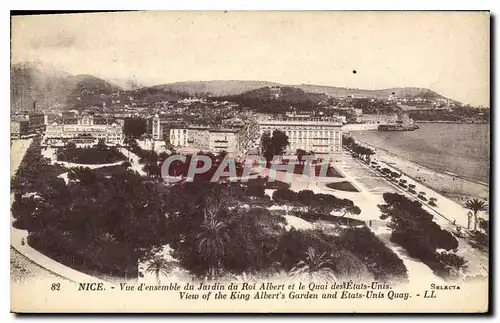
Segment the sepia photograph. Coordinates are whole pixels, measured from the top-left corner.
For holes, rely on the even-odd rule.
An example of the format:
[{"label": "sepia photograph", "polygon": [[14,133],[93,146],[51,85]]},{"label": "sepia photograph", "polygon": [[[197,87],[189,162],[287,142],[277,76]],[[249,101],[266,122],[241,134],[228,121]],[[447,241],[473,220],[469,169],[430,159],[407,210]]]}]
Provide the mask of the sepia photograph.
[{"label": "sepia photograph", "polygon": [[10,96],[10,308],[13,313],[148,313],[485,313],[489,312],[490,229],[490,12],[482,11],[131,11],[11,15]]}]

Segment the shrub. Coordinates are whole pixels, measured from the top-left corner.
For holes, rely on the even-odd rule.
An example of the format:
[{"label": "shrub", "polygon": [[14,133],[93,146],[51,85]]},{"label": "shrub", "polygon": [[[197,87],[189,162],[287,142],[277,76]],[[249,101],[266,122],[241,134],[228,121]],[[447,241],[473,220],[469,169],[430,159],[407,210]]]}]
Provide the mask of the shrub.
[{"label": "shrub", "polygon": [[391,240],[405,248],[410,256],[419,259],[433,269],[435,273],[446,278],[451,274],[448,269],[449,264],[444,262],[450,258],[448,257],[439,255],[436,251],[437,249],[454,250],[458,248],[458,241],[450,232],[442,229],[439,225],[432,221],[433,215],[422,209],[422,205],[419,202],[411,200],[402,195],[393,193],[384,193],[383,196],[386,204],[379,206],[383,214],[381,219],[390,218],[388,225],[392,230]]},{"label": "shrub", "polygon": [[369,271],[373,274],[375,279],[381,281],[407,280],[407,270],[402,260],[370,231],[366,226],[362,228],[353,228],[346,231],[339,237],[338,244],[351,252],[364,262],[367,266]]},{"label": "shrub", "polygon": [[104,164],[111,163],[126,159],[124,155],[122,154],[115,148],[72,148],[66,147],[58,150],[57,157],[57,161],[62,161],[80,164]]},{"label": "shrub", "polygon": [[338,182],[328,183],[326,186],[332,189],[344,191],[353,192],[359,192],[359,190],[349,182],[347,181],[341,181],[343,182]]},{"label": "shrub", "polygon": [[293,202],[297,201],[297,193],[294,192],[289,189],[285,189],[281,188],[276,190],[273,194],[273,200],[277,201],[278,202]]}]

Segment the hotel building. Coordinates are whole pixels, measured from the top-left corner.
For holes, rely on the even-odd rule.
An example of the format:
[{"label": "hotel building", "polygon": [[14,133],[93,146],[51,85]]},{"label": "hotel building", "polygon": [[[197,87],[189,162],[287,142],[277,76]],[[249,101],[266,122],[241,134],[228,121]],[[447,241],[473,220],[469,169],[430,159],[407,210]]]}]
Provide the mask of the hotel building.
[{"label": "hotel building", "polygon": [[284,120],[259,120],[260,136],[266,132],[271,134],[275,129],[284,132],[288,137],[290,144],[287,149],[289,153],[295,153],[297,149],[302,149],[306,151],[311,151],[318,154],[333,154],[342,152],[342,122],[336,119],[332,120],[309,119],[307,120],[284,119]]}]

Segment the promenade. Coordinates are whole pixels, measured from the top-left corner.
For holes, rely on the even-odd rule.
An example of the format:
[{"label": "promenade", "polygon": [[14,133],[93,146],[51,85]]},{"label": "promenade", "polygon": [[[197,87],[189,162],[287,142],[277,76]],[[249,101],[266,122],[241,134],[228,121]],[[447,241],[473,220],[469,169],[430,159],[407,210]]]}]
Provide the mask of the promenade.
[{"label": "promenade", "polygon": [[125,148],[122,147],[118,150],[125,156],[126,156],[131,164],[130,168],[134,171],[138,173],[142,176],[146,176],[147,174],[142,169],[143,166],[140,164],[139,159],[140,159],[136,154]]},{"label": "promenade", "polygon": [[[347,180],[357,183],[363,187],[362,193],[372,195],[372,199],[380,204],[384,204],[383,195],[384,192],[398,193],[406,196],[411,199],[420,201],[424,209],[434,216],[433,220],[443,228],[453,233],[457,233],[457,227],[461,227],[461,232],[466,232],[467,222],[467,214],[468,210],[458,203],[446,197],[410,178],[404,177],[408,180],[408,184],[412,184],[416,185],[416,192],[424,191],[427,198],[433,197],[437,198],[437,207],[432,207],[421,201],[415,196],[382,176],[372,168],[356,158],[351,157],[347,151],[342,166],[342,172]],[[457,254],[465,258],[468,262],[468,273],[472,275],[478,274],[483,275],[487,274],[488,268],[488,254],[474,249],[466,238],[462,238],[456,237],[459,243]],[[378,165],[392,169],[390,165],[386,164],[379,159],[377,161]],[[392,242],[385,240],[383,236],[379,236],[387,245]],[[380,211],[374,213],[379,217]],[[371,210],[373,206],[366,205]],[[483,212],[480,216],[486,216]],[[335,191],[336,196],[340,194]],[[359,207],[363,209],[365,205],[364,205]]]},{"label": "promenade", "polygon": [[456,174],[439,172],[401,157],[391,152],[384,148],[356,139],[357,142],[364,146],[372,149],[375,153],[371,160],[381,160],[395,170],[406,175],[406,176],[415,180],[450,198],[463,200],[467,198],[472,197],[483,199],[488,199],[489,195],[489,189],[488,184],[464,178]]}]

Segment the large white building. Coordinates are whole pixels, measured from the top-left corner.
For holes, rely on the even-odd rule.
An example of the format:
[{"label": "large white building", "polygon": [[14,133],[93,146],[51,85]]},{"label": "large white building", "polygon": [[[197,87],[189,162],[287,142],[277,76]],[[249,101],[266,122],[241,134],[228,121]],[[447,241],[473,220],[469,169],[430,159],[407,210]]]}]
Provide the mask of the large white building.
[{"label": "large white building", "polygon": [[93,115],[86,114],[69,119],[63,119],[58,122],[56,121],[46,126],[45,140],[47,144],[52,144],[63,143],[71,141],[78,143],[89,143],[96,142],[100,139],[104,139],[105,143],[109,145],[117,145],[122,143],[123,139],[123,123],[115,120],[111,121],[107,119],[100,118],[97,123]]},{"label": "large white building", "polygon": [[237,156],[242,154],[247,146],[244,141],[245,136],[244,128],[240,127],[229,128],[187,125],[189,126],[181,126],[172,126],[169,131],[169,137],[171,145],[176,149],[182,151],[190,151],[194,153],[200,151],[209,151],[213,153],[217,153],[225,150],[229,155],[233,155]]},{"label": "large white building", "polygon": [[271,134],[275,129],[284,132],[288,137],[290,144],[287,150],[291,153],[295,153],[297,149],[302,149],[306,151],[311,151],[320,154],[329,154],[340,153],[342,150],[342,122],[339,120],[333,120],[329,121],[309,119],[310,120],[283,120],[259,120],[260,134],[267,132]]}]

